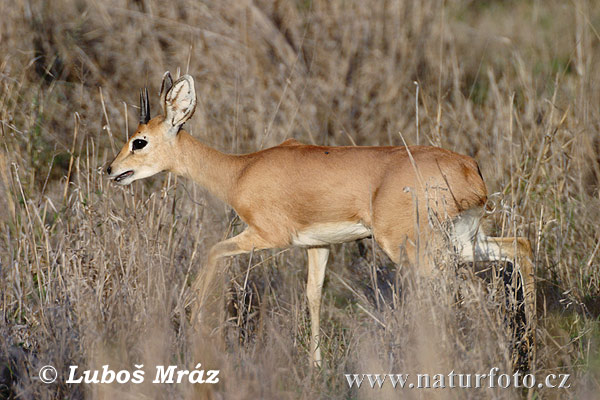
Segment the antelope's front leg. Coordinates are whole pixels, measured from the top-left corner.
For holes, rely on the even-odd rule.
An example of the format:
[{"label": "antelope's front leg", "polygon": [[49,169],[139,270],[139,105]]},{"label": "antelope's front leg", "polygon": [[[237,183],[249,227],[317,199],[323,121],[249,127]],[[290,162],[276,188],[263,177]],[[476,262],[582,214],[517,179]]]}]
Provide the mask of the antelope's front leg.
[{"label": "antelope's front leg", "polygon": [[218,264],[220,259],[224,257],[248,253],[254,250],[264,249],[271,247],[264,240],[251,229],[248,229],[236,236],[220,242],[216,244],[210,249],[206,265],[199,272],[192,286],[192,293],[195,297],[191,315],[191,319],[192,323],[198,323],[201,310],[207,304],[207,300],[214,291],[215,277],[218,271]]},{"label": "antelope's front leg", "polygon": [[308,261],[307,296],[311,321],[311,338],[310,349],[313,366],[320,367],[322,362],[320,347],[320,310],[322,290],[326,267],[330,250],[324,247],[307,248],[308,256]]}]

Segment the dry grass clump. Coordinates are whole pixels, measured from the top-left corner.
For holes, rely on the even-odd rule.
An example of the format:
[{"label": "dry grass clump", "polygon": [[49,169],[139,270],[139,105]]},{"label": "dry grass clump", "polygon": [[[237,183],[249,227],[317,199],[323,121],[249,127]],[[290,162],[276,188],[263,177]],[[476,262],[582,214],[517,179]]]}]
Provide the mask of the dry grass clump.
[{"label": "dry grass clump", "polygon": [[[61,398],[384,398],[389,397],[512,398],[529,395],[540,398],[593,398],[599,387],[600,202],[599,111],[600,5],[585,0],[512,2],[432,1],[213,1],[17,1],[0,3],[0,293],[0,361],[0,398],[50,399]],[[309,143],[336,145],[401,145],[403,136],[409,143],[436,144],[477,158],[491,195],[490,229],[497,235],[529,237],[535,249],[538,284],[538,352],[532,370],[540,380],[548,373],[571,373],[570,389],[522,389],[418,390],[348,388],[344,373],[487,373],[492,366],[508,373],[511,368],[511,334],[505,327],[504,303],[496,278],[482,279],[449,261],[435,278],[425,281],[407,265],[392,266],[369,241],[335,247],[326,279],[322,312],[324,370],[313,373],[308,364],[309,321],[305,301],[305,256],[303,250],[271,251],[233,259],[220,279],[228,317],[199,336],[193,334],[185,311],[193,300],[189,286],[203,264],[209,245],[243,229],[229,209],[189,182],[165,175],[125,188],[114,187],[101,173],[136,123],[137,90],[144,85],[156,94],[164,70],[179,70],[195,76],[200,108],[186,128],[204,142],[228,152],[256,151],[291,137]],[[50,363],[64,376],[70,365],[99,370],[105,363],[118,370],[145,364],[145,384],[93,385],[41,384],[37,370]],[[175,365],[192,369],[199,362],[206,369],[220,369],[220,384],[199,389],[188,384],[152,384],[154,365]]]}]

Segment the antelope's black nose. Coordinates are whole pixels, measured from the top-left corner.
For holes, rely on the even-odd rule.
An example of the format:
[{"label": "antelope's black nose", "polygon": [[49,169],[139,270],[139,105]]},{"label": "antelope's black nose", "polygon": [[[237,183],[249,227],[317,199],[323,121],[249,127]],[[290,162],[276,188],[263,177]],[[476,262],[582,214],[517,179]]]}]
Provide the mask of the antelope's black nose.
[{"label": "antelope's black nose", "polygon": [[107,174],[110,175],[111,173],[111,169],[110,164],[106,169]]}]

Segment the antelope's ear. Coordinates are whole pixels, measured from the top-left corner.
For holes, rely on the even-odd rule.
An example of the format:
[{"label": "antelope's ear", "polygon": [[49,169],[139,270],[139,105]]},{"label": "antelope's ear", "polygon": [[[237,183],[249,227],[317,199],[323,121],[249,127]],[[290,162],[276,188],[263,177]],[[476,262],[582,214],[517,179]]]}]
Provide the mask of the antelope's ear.
[{"label": "antelope's ear", "polygon": [[159,94],[161,107],[163,108],[163,114],[167,115],[166,114],[167,111],[165,102],[167,93],[168,93],[173,86],[173,80],[171,75],[169,71],[167,71],[163,76],[161,87]]},{"label": "antelope's ear", "polygon": [[170,90],[166,92],[164,104],[165,112],[165,122],[171,126],[170,133],[175,134],[179,131],[180,127],[193,115],[196,105],[196,97],[193,78],[189,75],[185,75],[174,82]]}]

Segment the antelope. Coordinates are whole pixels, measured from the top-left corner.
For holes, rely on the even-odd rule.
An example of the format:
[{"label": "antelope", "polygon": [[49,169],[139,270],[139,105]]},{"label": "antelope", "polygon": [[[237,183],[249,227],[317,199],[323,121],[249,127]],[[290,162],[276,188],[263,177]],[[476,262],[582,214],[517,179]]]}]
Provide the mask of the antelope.
[{"label": "antelope", "polygon": [[403,249],[410,264],[428,269],[419,246],[429,241],[437,230],[436,221],[450,225],[450,249],[464,262],[489,261],[511,261],[520,276],[525,314],[529,324],[535,317],[535,295],[533,259],[530,243],[525,237],[488,237],[480,229],[483,208],[487,200],[487,190],[477,163],[470,157],[437,147],[421,146],[328,146],[308,145],[292,139],[270,148],[247,154],[236,155],[223,153],[199,142],[181,127],[195,114],[196,96],[193,77],[185,74],[174,82],[168,71],[163,77],[159,96],[163,113],[151,119],[147,88],[141,92],[139,123],[136,131],[107,168],[107,173],[117,184],[124,185],[166,171],[191,179],[231,206],[248,226],[241,234],[215,244],[209,251],[206,269],[216,271],[218,259],[258,250],[298,246],[307,249],[308,258],[306,291],[311,324],[310,356],[313,365],[320,366],[322,362],[320,343],[320,309],[323,283],[331,245],[372,237],[395,264],[401,263]]}]

